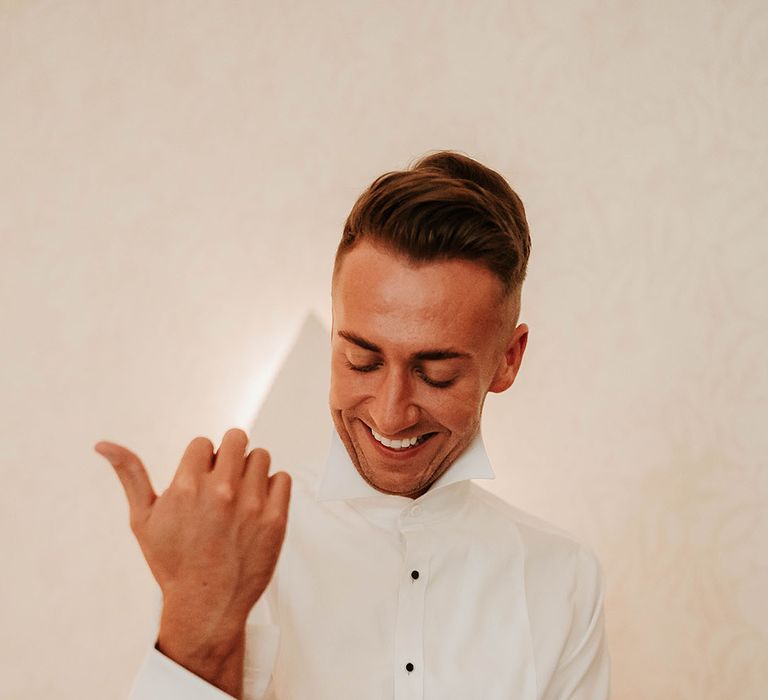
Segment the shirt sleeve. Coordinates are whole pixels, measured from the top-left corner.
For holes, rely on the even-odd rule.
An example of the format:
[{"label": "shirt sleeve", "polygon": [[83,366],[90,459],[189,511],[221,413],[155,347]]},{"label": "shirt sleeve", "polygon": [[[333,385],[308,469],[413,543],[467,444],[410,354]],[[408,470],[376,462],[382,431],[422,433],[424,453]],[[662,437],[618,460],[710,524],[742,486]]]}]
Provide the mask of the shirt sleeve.
[{"label": "shirt sleeve", "polygon": [[578,571],[574,591],[572,630],[569,641],[555,672],[543,695],[541,700],[608,700],[610,693],[610,662],[605,634],[604,613],[605,582],[601,566],[592,552],[582,547],[579,553]]},{"label": "shirt sleeve", "polygon": [[164,655],[153,647],[147,655],[134,682],[129,698],[135,700],[231,700],[232,696],[213,686]]},{"label": "shirt sleeve", "polygon": [[[129,700],[231,700],[232,697],[175,662],[154,647],[147,654],[134,682]],[[249,625],[246,632],[246,649],[243,684],[244,700],[260,700],[265,699],[279,643],[279,629],[274,625]]]}]

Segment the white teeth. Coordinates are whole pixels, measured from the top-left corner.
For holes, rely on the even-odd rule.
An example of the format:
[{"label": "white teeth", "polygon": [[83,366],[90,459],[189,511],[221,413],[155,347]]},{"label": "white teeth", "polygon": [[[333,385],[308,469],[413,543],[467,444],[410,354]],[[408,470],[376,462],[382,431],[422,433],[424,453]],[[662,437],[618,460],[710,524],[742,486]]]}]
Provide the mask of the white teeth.
[{"label": "white teeth", "polygon": [[417,436],[401,440],[391,440],[384,437],[372,429],[370,429],[375,439],[385,446],[390,448],[399,450],[408,448],[414,446],[419,440],[421,436]]}]

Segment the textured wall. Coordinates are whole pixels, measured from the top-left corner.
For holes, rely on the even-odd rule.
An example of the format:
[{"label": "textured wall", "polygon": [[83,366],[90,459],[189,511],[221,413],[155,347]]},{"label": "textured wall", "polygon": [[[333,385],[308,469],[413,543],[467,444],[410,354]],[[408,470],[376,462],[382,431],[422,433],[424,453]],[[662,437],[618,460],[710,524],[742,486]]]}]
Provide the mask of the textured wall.
[{"label": "textured wall", "polygon": [[[495,491],[590,541],[604,563],[609,583],[608,622],[614,667],[614,697],[621,700],[759,700],[768,685],[768,586],[767,343],[768,7],[758,0],[653,2],[589,0],[551,2],[198,2],[175,0],[115,2],[0,1],[0,315],[3,361],[0,365],[2,609],[0,652],[3,698],[109,698],[123,695],[152,633],[152,583],[126,524],[126,508],[117,481],[91,447],[98,438],[118,440],[138,450],[162,487],[191,436],[204,433],[217,440],[230,425],[246,425],[308,310],[328,321],[328,269],[342,221],[357,193],[376,175],[436,147],[460,149],[504,172],[526,202],[535,243],[522,314],[533,330],[523,370],[511,392],[488,400],[485,435],[498,472]],[[288,425],[274,443],[294,440],[300,425]]]}]

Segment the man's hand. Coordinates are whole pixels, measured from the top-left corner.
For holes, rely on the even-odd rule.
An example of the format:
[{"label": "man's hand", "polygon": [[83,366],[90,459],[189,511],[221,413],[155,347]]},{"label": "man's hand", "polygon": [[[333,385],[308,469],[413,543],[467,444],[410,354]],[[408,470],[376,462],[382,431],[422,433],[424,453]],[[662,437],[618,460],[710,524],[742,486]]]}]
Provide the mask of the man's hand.
[{"label": "man's hand", "polygon": [[98,442],[94,449],[111,462],[125,490],[130,510],[130,524],[150,568],[163,593],[163,609],[158,640],[159,651],[235,697],[241,695],[245,621],[249,612],[266,588],[276,566],[286,528],[291,482],[289,475],[280,471],[269,477],[269,453],[259,448],[243,455],[249,439],[241,429],[228,430],[216,454],[209,439],[197,437],[188,444],[170,487],[159,496],[155,494],[144,466],[134,453],[112,442]]}]

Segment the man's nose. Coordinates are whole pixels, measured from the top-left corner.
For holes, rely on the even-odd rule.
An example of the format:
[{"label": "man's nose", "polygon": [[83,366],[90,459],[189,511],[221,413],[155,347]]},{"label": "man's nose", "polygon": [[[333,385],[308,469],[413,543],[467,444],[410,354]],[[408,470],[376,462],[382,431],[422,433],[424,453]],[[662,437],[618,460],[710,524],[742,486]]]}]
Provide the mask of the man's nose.
[{"label": "man's nose", "polygon": [[371,417],[377,431],[386,436],[391,437],[398,434],[417,423],[419,419],[419,409],[414,400],[412,378],[407,371],[389,368],[381,374],[381,379],[369,408]]}]

